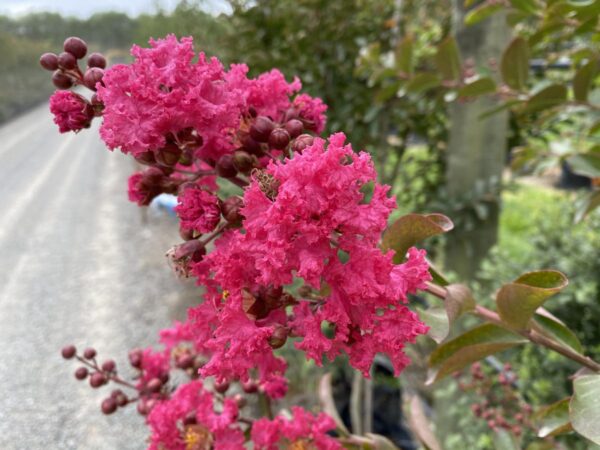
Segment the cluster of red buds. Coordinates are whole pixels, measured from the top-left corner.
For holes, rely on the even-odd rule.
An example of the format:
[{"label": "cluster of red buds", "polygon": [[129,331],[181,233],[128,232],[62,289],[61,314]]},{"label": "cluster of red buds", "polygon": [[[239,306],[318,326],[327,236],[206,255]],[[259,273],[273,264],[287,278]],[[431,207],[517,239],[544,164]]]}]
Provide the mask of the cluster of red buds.
[{"label": "cluster of red buds", "polygon": [[51,53],[44,53],[40,58],[40,63],[43,68],[53,72],[52,79],[54,85],[59,89],[65,90],[69,89],[75,85],[83,85],[94,91],[96,90],[96,84],[101,81],[104,74],[104,70],[106,66],[106,58],[100,53],[93,53],[88,56],[86,72],[82,72],[77,61],[83,59],[87,53],[87,44],[81,39],[77,37],[69,37],[64,41],[63,48],[64,51],[59,54]]},{"label": "cluster of red buds", "polygon": [[476,417],[484,420],[492,431],[503,429],[517,436],[521,436],[527,429],[533,430],[531,405],[526,402],[517,390],[518,377],[509,363],[504,364],[501,371],[490,369],[489,373],[482,367],[481,363],[477,362],[471,366],[469,377],[465,380],[463,374],[459,373],[454,376],[458,379],[458,386],[464,392],[473,392],[482,400],[471,405],[471,410]]}]

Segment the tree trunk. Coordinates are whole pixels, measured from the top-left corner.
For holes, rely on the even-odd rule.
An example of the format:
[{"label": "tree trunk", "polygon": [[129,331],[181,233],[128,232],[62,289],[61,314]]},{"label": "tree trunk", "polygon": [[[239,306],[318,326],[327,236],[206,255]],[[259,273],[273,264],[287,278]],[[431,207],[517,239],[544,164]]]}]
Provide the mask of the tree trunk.
[{"label": "tree trunk", "polygon": [[[485,119],[480,118],[481,114],[498,105],[498,101],[491,98],[483,98],[475,101],[464,103],[454,102],[450,108],[450,128],[446,174],[447,190],[451,202],[456,202],[467,207],[460,210],[456,228],[449,237],[446,252],[446,268],[456,272],[463,279],[473,279],[482,260],[497,240],[501,178],[506,156],[508,124],[508,112],[502,112]],[[477,68],[488,67],[492,58],[498,61],[508,41],[508,29],[504,14],[496,14],[475,26],[465,26],[463,22],[465,11],[462,0],[453,0],[455,34],[464,61],[472,58]],[[485,217],[476,217],[475,210]]]}]

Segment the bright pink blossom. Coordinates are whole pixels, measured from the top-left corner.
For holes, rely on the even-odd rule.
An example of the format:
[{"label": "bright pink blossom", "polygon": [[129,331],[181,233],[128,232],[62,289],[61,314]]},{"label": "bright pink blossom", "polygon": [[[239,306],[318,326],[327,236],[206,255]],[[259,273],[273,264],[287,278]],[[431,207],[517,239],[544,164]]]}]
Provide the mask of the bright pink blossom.
[{"label": "bright pink blossom", "polygon": [[54,121],[59,127],[60,133],[65,133],[71,131],[78,131],[84,128],[88,128],[93,118],[93,113],[90,106],[86,100],[76,93],[69,91],[60,90],[55,92],[50,98],[50,110],[54,117]]},{"label": "bright pink blossom", "polygon": [[335,422],[324,413],[314,416],[300,407],[292,407],[293,418],[289,420],[279,415],[273,420],[262,418],[254,422],[251,433],[251,437],[257,450],[277,450],[281,448],[315,448],[319,450],[336,450],[342,448],[341,444],[326,433],[335,429]]},{"label": "bright pink blossom", "polygon": [[180,219],[180,225],[183,230],[192,230],[201,233],[207,233],[211,231],[216,227],[220,220],[221,216],[217,197],[213,194],[197,186],[188,186],[178,195],[178,205],[174,208]]},{"label": "bright pink blossom", "polygon": [[215,412],[214,400],[211,393],[204,390],[201,382],[193,381],[178,387],[168,400],[161,401],[156,404],[150,413],[147,420],[152,432],[150,442],[149,450],[184,450],[192,448],[213,448],[217,450],[240,450],[244,448],[244,435],[236,422],[238,414],[238,409],[235,401],[229,398],[225,399],[220,413]]},{"label": "bright pink blossom", "polygon": [[157,352],[150,348],[146,348],[141,355],[141,366],[140,364],[141,375],[136,386],[143,387],[151,380],[155,378],[162,379],[169,373],[170,367],[170,356],[167,351]]},{"label": "bright pink blossom", "polygon": [[165,175],[161,169],[152,167],[144,171],[135,173],[128,178],[128,197],[130,201],[136,203],[140,206],[148,206],[154,198],[162,193],[174,193],[179,183]]},{"label": "bright pink blossom", "polygon": [[293,106],[299,111],[300,118],[304,119],[308,129],[309,128],[319,134],[325,129],[326,119],[325,113],[329,107],[319,98],[314,98],[306,94],[300,94],[294,99]]}]

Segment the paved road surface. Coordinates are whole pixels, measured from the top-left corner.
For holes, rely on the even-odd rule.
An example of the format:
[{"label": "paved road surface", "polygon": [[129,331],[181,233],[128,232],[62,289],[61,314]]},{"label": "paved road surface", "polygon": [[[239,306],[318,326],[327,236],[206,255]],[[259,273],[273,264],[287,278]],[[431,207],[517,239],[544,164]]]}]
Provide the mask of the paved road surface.
[{"label": "paved road surface", "polygon": [[78,134],[60,135],[44,105],[0,128],[0,450],[61,450],[65,449],[112,450],[145,449],[146,429],[132,407],[106,418],[99,411],[100,400],[107,395],[108,389],[93,390],[85,383],[77,382],[72,374],[77,365],[60,359],[59,349],[68,342],[81,348],[93,344],[102,356],[115,358],[120,367],[127,368],[125,349],[152,344],[159,329],[175,318],[182,318],[186,307],[199,295],[193,286],[184,285],[173,277],[163,255],[170,245],[178,240],[175,222],[165,215],[149,211],[147,223],[143,221],[140,210],[126,200],[126,178],[134,168],[131,160],[104,148],[95,129]]}]

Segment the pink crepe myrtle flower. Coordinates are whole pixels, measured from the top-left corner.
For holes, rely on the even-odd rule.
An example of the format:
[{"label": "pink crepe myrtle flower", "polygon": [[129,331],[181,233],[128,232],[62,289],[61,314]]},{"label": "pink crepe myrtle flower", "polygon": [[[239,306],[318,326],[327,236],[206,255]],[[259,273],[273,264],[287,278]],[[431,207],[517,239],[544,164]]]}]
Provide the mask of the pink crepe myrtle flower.
[{"label": "pink crepe myrtle flower", "polygon": [[175,208],[175,212],[179,215],[181,229],[186,230],[192,230],[201,233],[207,233],[213,231],[221,219],[221,212],[219,207],[218,198],[213,194],[195,185],[185,187],[178,197],[178,204]]},{"label": "pink crepe myrtle flower", "polygon": [[90,105],[82,96],[70,91],[58,90],[50,98],[50,110],[54,117],[54,121],[59,127],[60,134],[72,131],[76,132],[89,127],[94,115]]},{"label": "pink crepe myrtle flower", "polygon": [[217,450],[240,450],[244,448],[244,435],[236,422],[238,415],[238,408],[236,402],[230,398],[225,399],[220,413],[216,413],[212,394],[204,389],[201,381],[192,381],[179,386],[169,399],[158,402],[151,411],[147,419],[151,432],[149,450],[186,450],[194,448],[213,448]]},{"label": "pink crepe myrtle flower", "polygon": [[318,134],[322,133],[326,124],[326,118],[325,113],[329,107],[319,98],[314,98],[306,94],[300,94],[293,100],[293,105],[298,111],[300,118],[304,119],[306,127]]},{"label": "pink crepe myrtle flower", "polygon": [[251,432],[251,437],[256,450],[277,450],[283,448],[314,448],[318,450],[337,450],[342,448],[341,444],[326,432],[336,429],[335,422],[330,417],[323,413],[315,416],[300,407],[292,407],[293,417],[289,420],[281,416],[277,416],[272,420],[262,418],[254,422]]},{"label": "pink crepe myrtle flower", "polygon": [[135,173],[128,178],[128,197],[130,201],[136,203],[140,206],[148,206],[154,198],[162,193],[175,193],[177,188],[180,183],[176,180],[170,178],[160,169],[152,167],[144,171]]}]

